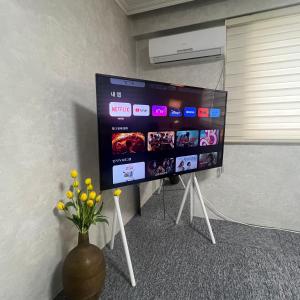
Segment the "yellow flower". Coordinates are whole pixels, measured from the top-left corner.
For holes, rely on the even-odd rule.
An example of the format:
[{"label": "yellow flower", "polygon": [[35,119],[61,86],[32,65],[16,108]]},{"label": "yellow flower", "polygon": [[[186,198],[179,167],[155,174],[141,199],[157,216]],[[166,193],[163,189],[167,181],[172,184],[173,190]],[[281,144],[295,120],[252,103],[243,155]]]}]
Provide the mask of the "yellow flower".
[{"label": "yellow flower", "polygon": [[89,198],[93,200],[96,198],[96,192],[95,191],[91,191],[89,195]]},{"label": "yellow flower", "polygon": [[103,196],[99,195],[96,197],[96,201],[97,203],[101,201],[101,197]]},{"label": "yellow flower", "polygon": [[88,198],[86,193],[82,193],[80,196],[80,200],[84,202],[84,201],[88,200],[86,199]]},{"label": "yellow flower", "polygon": [[73,169],[70,173],[70,174],[72,178],[76,178],[78,175],[78,174],[77,170]]},{"label": "yellow flower", "polygon": [[79,183],[76,179],[73,183],[73,187],[78,187],[79,185]]},{"label": "yellow flower", "polygon": [[78,194],[82,191],[80,189],[77,189],[77,194]]},{"label": "yellow flower", "polygon": [[114,192],[114,196],[120,196],[122,192],[122,190],[118,188],[118,190],[117,188]]},{"label": "yellow flower", "polygon": [[85,183],[87,186],[91,184],[92,180],[91,182],[91,178],[86,178],[85,181]]},{"label": "yellow flower", "polygon": [[87,187],[88,192],[89,191],[92,191],[93,189],[94,188],[92,184],[89,184]]},{"label": "yellow flower", "polygon": [[66,194],[67,198],[72,199],[73,198],[73,194],[72,191],[67,191]]},{"label": "yellow flower", "polygon": [[60,200],[57,204],[57,206],[56,206],[58,210],[64,210],[65,206],[65,204],[61,201]]},{"label": "yellow flower", "polygon": [[93,199],[92,201],[91,199],[87,201],[87,206],[91,207],[95,206],[94,205]]}]

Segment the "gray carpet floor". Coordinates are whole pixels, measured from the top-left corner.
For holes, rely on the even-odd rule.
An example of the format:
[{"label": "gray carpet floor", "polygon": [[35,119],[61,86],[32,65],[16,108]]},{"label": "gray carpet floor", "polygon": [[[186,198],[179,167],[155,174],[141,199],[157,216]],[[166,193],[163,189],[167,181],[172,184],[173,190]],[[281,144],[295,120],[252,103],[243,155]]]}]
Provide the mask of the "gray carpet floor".
[{"label": "gray carpet floor", "polygon": [[[216,237],[217,245],[212,245],[209,239],[209,234],[204,220],[200,218],[194,218],[193,225],[189,224],[188,203],[184,209],[180,224],[175,227],[175,220],[179,207],[183,191],[167,186],[165,196],[166,217],[164,219],[162,195],[155,195],[147,202],[142,211],[142,217],[136,216],[125,227],[137,283],[135,288],[131,287],[120,234],[116,237],[114,250],[104,249],[107,263],[107,277],[104,291],[100,299],[269,299],[300,299],[300,235],[281,231],[258,229],[223,221],[212,220],[212,226]],[[57,299],[64,299],[61,294]]]}]

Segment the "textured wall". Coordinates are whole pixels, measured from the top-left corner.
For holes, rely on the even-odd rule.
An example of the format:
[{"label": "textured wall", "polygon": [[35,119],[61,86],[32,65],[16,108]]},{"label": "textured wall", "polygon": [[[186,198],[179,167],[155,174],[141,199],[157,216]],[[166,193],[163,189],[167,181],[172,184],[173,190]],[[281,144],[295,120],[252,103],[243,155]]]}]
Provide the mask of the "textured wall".
[{"label": "textured wall", "polygon": [[[300,164],[296,162],[300,161],[300,145],[234,145],[226,144],[224,151],[224,173],[218,177],[216,169],[199,172],[197,174],[203,194],[219,211],[236,220],[251,223],[300,230],[300,220],[299,216],[300,206],[300,192],[298,188],[300,180]],[[210,88],[215,88],[220,77],[223,61],[203,63],[193,61],[166,65],[149,65],[148,40],[140,40],[137,44],[137,64],[139,77],[147,79],[177,83],[183,83]],[[202,211],[198,201],[195,201],[195,216],[202,216]],[[222,88],[222,78],[219,87]]]},{"label": "textured wall", "polygon": [[158,11],[152,11],[142,14],[138,14],[132,17],[133,21],[132,26],[132,35],[137,36],[156,33],[161,31],[185,27],[186,26],[193,26],[207,22],[213,22],[247,14],[250,14],[271,9],[274,9],[290,5],[300,4],[300,0],[269,0],[265,1],[259,0],[203,0],[199,1],[195,1],[177,6],[165,8]]},{"label": "textured wall", "polygon": [[[74,227],[57,217],[53,211],[56,202],[65,192],[70,169],[75,167],[85,176],[92,176],[98,180],[97,133],[94,73],[99,72],[135,76],[135,44],[129,37],[129,24],[127,19],[113,0],[70,0],[58,1],[14,0],[8,1],[2,0],[0,4],[0,71],[0,99],[1,103],[0,138],[0,205],[1,209],[0,220],[0,299],[6,300],[31,299],[43,300],[50,299],[61,289],[60,273],[61,269],[60,263],[66,252],[76,244],[76,232]],[[130,187],[124,190],[124,196],[121,204],[126,221],[135,213],[135,191]],[[97,230],[93,227],[91,240],[101,246],[109,239],[109,229],[99,226]],[[112,216],[111,192],[104,192],[107,216]]]},{"label": "textured wall", "polygon": [[[300,193],[298,186],[300,179],[300,164],[294,163],[300,160],[300,145],[232,145],[226,143],[224,151],[224,173],[219,177],[216,170],[198,172],[198,178],[202,191],[204,197],[209,201],[221,212],[227,216],[235,220],[259,225],[263,225],[296,230],[300,230],[300,220],[299,216],[300,206]],[[202,209],[196,199],[195,212],[195,216],[202,216]]]}]

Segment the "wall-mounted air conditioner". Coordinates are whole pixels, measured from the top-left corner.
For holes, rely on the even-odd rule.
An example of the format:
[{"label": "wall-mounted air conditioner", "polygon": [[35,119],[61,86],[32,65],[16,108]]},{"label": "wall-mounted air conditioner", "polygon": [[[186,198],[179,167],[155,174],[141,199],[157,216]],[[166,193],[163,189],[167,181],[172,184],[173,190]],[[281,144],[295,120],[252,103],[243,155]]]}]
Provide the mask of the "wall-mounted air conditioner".
[{"label": "wall-mounted air conditioner", "polygon": [[215,57],[220,57],[224,54],[224,50],[226,41],[226,31],[225,26],[217,26],[219,27],[214,27],[190,32],[155,38],[149,40],[149,48],[150,62],[154,64],[198,58]]}]

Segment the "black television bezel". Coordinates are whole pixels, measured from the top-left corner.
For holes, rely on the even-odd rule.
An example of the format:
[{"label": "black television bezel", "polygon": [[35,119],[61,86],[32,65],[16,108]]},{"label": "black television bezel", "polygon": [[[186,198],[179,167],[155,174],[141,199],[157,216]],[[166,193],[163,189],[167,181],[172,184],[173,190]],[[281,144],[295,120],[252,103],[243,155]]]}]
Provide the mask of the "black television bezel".
[{"label": "black television bezel", "polygon": [[[177,83],[178,84],[150,80],[140,79],[128,77],[113,75],[98,73],[95,74],[96,90],[96,101],[98,132],[98,150],[99,170],[99,174],[100,178],[99,182],[100,186],[100,190],[107,190],[126,186],[163,179],[173,175],[181,175],[199,172],[222,167],[223,165],[224,154],[225,134],[226,127],[227,105],[227,100],[228,92],[224,90],[211,89],[193,86],[181,84]],[[98,84],[98,78],[100,77],[115,78],[120,79],[136,81],[142,82],[146,82],[171,86],[185,87],[193,89],[201,90],[205,90],[215,92],[220,92],[225,93],[226,97],[225,98],[225,108],[223,141],[222,146],[222,155],[221,164],[217,166],[213,166],[202,170],[196,169],[168,174],[163,175],[155,176],[155,178],[147,178],[124,182],[116,184],[112,184],[112,186],[103,188],[101,185],[101,176],[105,175],[101,173],[101,167],[100,150],[101,146],[100,123],[100,114],[98,108],[98,99],[99,95]],[[198,159],[198,154],[197,155],[197,161]]]}]

